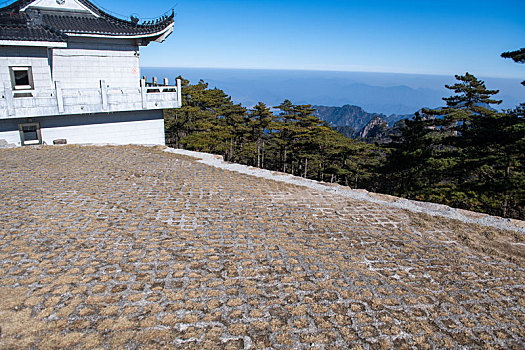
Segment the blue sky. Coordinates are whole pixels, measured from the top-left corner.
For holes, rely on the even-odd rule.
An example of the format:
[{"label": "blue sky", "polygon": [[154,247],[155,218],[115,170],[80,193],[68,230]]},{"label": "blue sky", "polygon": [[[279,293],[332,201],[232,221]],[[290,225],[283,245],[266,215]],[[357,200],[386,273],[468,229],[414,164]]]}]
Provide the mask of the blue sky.
[{"label": "blue sky", "polygon": [[467,71],[479,76],[519,78],[525,76],[525,66],[498,57],[501,52],[525,47],[525,0],[502,0],[498,1],[472,0],[409,1],[401,0],[229,0],[94,0],[95,3],[124,16],[135,14],[141,18],[154,17],[175,6],[176,18],[175,31],[164,44],[152,44],[141,51],[142,66],[155,67],[204,67],[365,71],[433,74],[462,74]]}]

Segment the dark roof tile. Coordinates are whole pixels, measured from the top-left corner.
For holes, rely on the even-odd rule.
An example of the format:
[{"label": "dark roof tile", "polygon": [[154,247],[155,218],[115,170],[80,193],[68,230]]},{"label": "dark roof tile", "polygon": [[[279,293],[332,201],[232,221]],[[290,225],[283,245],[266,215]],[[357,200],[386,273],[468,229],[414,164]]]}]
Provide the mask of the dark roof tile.
[{"label": "dark roof tile", "polygon": [[29,12],[21,12],[23,8],[32,2],[31,0],[20,0],[0,9],[0,40],[61,41],[65,41],[68,33],[83,34],[92,34],[112,36],[134,36],[149,35],[161,32],[174,22],[174,12],[155,21],[139,24],[135,22],[120,19],[110,15],[95,6],[87,0],[77,0],[100,17],[80,15],[73,13],[69,14],[63,12],[55,14],[47,13],[41,14],[37,11]]}]

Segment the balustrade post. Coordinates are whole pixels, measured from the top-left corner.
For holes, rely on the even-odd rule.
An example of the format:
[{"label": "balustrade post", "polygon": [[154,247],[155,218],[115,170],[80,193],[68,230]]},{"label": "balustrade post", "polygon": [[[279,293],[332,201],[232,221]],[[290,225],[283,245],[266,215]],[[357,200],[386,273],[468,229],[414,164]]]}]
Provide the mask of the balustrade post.
[{"label": "balustrade post", "polygon": [[142,108],[145,109],[147,108],[147,101],[146,97],[147,93],[146,88],[146,79],[141,79],[140,84],[141,92],[142,104]]},{"label": "balustrade post", "polygon": [[9,116],[14,116],[16,112],[15,109],[14,105],[13,92],[12,88],[9,82],[4,82],[4,95],[6,100],[7,114]]},{"label": "balustrade post", "polygon": [[182,96],[181,83],[181,79],[176,79],[177,91],[177,101],[179,109],[181,106],[182,108]]},{"label": "balustrade post", "polygon": [[57,100],[58,111],[60,114],[64,113],[64,107],[63,92],[61,87],[61,83],[59,81],[55,81],[56,98]]},{"label": "balustrade post", "polygon": [[101,94],[102,105],[102,109],[103,111],[107,111],[108,109],[108,89],[105,80],[100,80]]}]

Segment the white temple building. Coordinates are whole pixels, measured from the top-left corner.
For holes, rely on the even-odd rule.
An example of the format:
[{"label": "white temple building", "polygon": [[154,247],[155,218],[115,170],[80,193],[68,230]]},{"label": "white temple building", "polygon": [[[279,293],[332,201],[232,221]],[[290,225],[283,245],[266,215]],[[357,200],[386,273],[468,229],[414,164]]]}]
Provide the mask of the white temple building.
[{"label": "white temple building", "polygon": [[87,0],[20,0],[0,9],[0,139],[18,145],[65,143],[164,144],[164,128],[163,109],[181,107],[181,93],[180,80],[170,87],[166,79],[161,82],[147,82],[141,78],[139,48],[153,42],[162,42],[173,32],[174,20],[173,13],[153,21],[140,23],[138,19],[133,17],[128,21],[117,18],[101,10]]}]

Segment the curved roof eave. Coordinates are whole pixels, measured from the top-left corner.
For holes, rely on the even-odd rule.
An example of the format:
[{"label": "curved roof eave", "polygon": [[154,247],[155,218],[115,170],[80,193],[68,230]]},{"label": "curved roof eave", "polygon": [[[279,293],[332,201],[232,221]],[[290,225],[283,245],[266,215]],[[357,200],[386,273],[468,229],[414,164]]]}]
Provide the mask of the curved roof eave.
[{"label": "curved roof eave", "polygon": [[162,37],[166,38],[172,33],[174,26],[173,22],[164,29],[157,32],[148,34],[130,35],[121,35],[103,34],[83,33],[79,33],[64,31],[64,35],[65,34],[70,37],[85,37],[102,38],[125,39],[136,39]]}]

